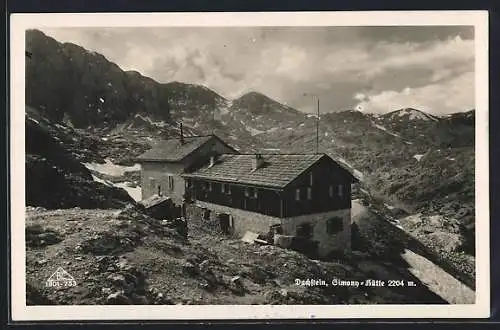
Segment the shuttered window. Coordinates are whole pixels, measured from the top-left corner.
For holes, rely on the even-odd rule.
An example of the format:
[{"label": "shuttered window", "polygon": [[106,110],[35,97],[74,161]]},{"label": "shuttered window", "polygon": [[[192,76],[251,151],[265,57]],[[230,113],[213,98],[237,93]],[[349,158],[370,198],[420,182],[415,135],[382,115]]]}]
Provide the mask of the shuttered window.
[{"label": "shuttered window", "polygon": [[326,223],[326,230],[328,234],[334,234],[339,232],[343,230],[343,223],[342,218],[338,217],[333,217],[329,219],[328,219]]},{"label": "shuttered window", "polygon": [[310,200],[312,199],[312,188],[308,187],[307,190],[307,199]]},{"label": "shuttered window", "polygon": [[231,194],[231,188],[229,184],[223,184],[225,183],[221,184],[221,192],[227,194]]},{"label": "shuttered window", "polygon": [[295,199],[296,201],[300,201],[300,188],[299,188],[297,189],[296,190],[295,195]]}]

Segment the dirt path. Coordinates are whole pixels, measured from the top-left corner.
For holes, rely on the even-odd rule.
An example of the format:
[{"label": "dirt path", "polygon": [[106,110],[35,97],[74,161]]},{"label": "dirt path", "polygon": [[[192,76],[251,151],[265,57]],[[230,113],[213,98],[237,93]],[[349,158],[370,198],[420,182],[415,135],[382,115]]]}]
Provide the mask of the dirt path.
[{"label": "dirt path", "polygon": [[474,304],[475,300],[475,292],[446,272],[438,266],[424,257],[409,250],[405,250],[401,257],[412,267],[408,270],[430,288],[429,289],[440,296],[451,304]]}]

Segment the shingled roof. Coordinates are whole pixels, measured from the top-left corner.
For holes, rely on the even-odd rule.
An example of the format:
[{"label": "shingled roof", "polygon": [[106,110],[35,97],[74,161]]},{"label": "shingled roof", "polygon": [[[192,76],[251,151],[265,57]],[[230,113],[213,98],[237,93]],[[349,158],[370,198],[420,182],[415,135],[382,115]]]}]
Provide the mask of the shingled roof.
[{"label": "shingled roof", "polygon": [[214,135],[185,137],[183,144],[178,138],[161,141],[156,146],[137,157],[137,161],[166,161],[171,162],[180,161],[195,151],[213,138],[218,138]]},{"label": "shingled roof", "polygon": [[263,154],[264,165],[256,170],[252,171],[252,161],[257,156],[249,154],[234,155],[224,154],[219,157],[213,166],[205,167],[198,170],[192,173],[186,174],[183,177],[196,178],[226,182],[270,187],[277,188],[283,188],[291,182],[303,172],[324,157],[331,158],[324,154]]}]

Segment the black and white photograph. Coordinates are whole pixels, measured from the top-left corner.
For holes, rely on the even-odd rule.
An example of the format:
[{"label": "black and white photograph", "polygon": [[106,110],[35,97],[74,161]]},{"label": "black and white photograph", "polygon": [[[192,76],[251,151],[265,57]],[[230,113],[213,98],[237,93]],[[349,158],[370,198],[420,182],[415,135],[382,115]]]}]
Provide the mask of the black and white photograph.
[{"label": "black and white photograph", "polygon": [[390,12],[354,13],[309,13],[65,14],[13,15],[11,33],[12,106],[11,111],[12,295],[15,316],[31,320],[74,319],[196,319],[434,317],[484,317],[489,313],[487,15],[483,12]]}]

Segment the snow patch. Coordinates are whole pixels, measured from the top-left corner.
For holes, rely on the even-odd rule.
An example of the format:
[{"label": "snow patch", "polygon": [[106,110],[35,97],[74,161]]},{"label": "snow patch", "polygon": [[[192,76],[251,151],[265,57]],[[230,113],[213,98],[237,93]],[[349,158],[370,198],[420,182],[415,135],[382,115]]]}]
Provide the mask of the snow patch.
[{"label": "snow patch", "polygon": [[245,126],[245,128],[250,134],[251,135],[253,136],[264,133],[267,131],[262,131],[251,127],[249,126]]},{"label": "snow patch", "polygon": [[94,181],[99,182],[108,186],[113,186],[113,184],[111,182],[101,179],[98,177],[92,174],[92,177]]},{"label": "snow patch", "polygon": [[141,168],[140,164],[136,164],[132,166],[123,166],[114,164],[109,158],[106,158],[104,164],[94,163],[82,163],[90,170],[95,171],[102,174],[113,176],[122,176],[125,172],[132,171],[139,171]]},{"label": "snow patch", "polygon": [[400,138],[400,135],[399,135],[395,133],[391,132],[384,127],[384,126],[377,124],[373,122],[372,121],[372,125],[373,125],[377,128],[393,136]]},{"label": "snow patch", "polygon": [[[165,121],[156,121],[150,120],[152,119],[146,116],[143,116],[139,114],[137,114],[133,117],[135,118],[139,118],[146,122],[150,123],[151,125],[159,127],[164,127],[168,125]],[[130,124],[129,127],[130,129]]]},{"label": "snow patch", "polygon": [[68,130],[68,127],[61,125],[56,123],[55,126],[60,129],[64,130]]},{"label": "snow patch", "polygon": [[142,197],[142,191],[140,186],[135,187],[131,187],[129,186],[130,182],[119,182],[121,183],[116,183],[115,186],[119,188],[122,188],[127,191],[128,194],[136,201],[141,201]]},{"label": "snow patch", "polygon": [[429,115],[417,110],[413,109],[410,109],[406,108],[408,109],[403,109],[398,112],[397,115],[398,117],[409,116],[409,120],[415,120],[415,119],[427,121],[430,120],[437,121],[439,120]]},{"label": "snow patch", "polygon": [[140,186],[134,187],[130,187],[130,182],[121,182],[113,184],[113,183],[106,180],[101,179],[98,177],[92,174],[92,177],[94,181],[99,182],[107,186],[112,187],[112,186],[126,190],[129,195],[136,201],[140,201],[142,197],[142,191]]},{"label": "snow patch", "polygon": [[384,205],[387,209],[392,210],[395,208],[394,206],[384,203]]},{"label": "snow patch", "polygon": [[412,158],[414,158],[418,161],[422,160],[420,159],[425,155],[421,154],[416,154],[412,156],[414,157]]}]

